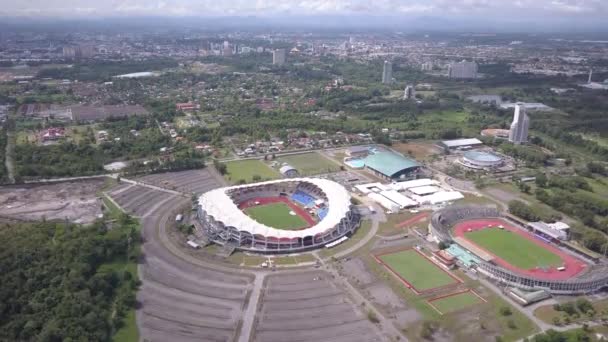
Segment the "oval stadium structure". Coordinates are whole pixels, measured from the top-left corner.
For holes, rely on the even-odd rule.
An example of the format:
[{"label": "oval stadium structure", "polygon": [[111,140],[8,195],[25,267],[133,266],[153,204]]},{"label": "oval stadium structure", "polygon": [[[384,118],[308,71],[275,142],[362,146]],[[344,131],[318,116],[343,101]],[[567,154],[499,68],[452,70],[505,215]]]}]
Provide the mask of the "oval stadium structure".
[{"label": "oval stadium structure", "polygon": [[492,168],[501,166],[504,162],[503,158],[495,154],[487,152],[477,151],[469,151],[464,153],[461,162],[461,164],[470,168],[481,169]]},{"label": "oval stadium structure", "polygon": [[231,246],[237,249],[254,252],[269,253],[288,253],[308,250],[326,245],[354,232],[360,223],[360,217],[351,205],[351,196],[343,186],[330,180],[313,178],[293,178],[220,188],[208,192],[199,197],[198,218],[203,228],[203,232],[207,239],[224,246]]},{"label": "oval stadium structure", "polygon": [[[562,274],[561,278],[544,276],[541,271],[537,277],[510,269],[503,264],[493,261],[484,250],[459,237],[455,236],[454,228],[464,223],[480,220],[500,219],[507,224],[512,225],[497,209],[488,207],[458,206],[451,206],[433,213],[429,227],[431,234],[438,240],[444,243],[457,245],[460,250],[465,250],[467,254],[475,256],[475,262],[468,266],[503,285],[519,288],[523,290],[544,290],[553,294],[564,295],[584,294],[598,291],[608,285],[608,266],[600,262],[596,264],[589,263],[584,271],[565,279]],[[520,253],[527,253],[523,249]]]}]

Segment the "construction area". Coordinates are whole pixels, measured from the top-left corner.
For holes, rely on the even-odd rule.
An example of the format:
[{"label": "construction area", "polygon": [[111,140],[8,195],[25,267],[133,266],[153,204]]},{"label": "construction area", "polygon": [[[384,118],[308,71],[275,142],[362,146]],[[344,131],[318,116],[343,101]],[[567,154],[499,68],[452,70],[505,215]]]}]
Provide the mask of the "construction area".
[{"label": "construction area", "polygon": [[78,181],[7,186],[0,188],[0,217],[9,220],[27,221],[48,220],[66,220],[70,222],[82,224],[90,224],[102,215],[102,202],[97,193],[104,187],[105,178]]}]

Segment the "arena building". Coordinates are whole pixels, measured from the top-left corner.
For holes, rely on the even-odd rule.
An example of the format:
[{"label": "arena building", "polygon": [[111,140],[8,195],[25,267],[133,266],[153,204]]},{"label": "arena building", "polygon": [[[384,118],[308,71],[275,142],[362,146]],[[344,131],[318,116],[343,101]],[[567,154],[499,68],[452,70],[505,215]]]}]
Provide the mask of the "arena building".
[{"label": "arena building", "polygon": [[292,253],[321,247],[352,234],[360,224],[360,217],[351,203],[351,196],[345,188],[337,183],[329,180],[313,178],[294,178],[220,188],[208,192],[199,197],[198,219],[202,226],[204,236],[211,242],[241,250],[265,253]]},{"label": "arena building", "polygon": [[504,160],[502,157],[492,153],[480,151],[466,151],[462,156],[462,158],[458,159],[458,163],[468,168],[481,170],[484,169],[490,169],[499,167],[504,164]]},{"label": "arena building", "polygon": [[[429,227],[430,232],[437,241],[450,245],[447,251],[456,257],[461,266],[473,269],[497,282],[502,286],[517,288],[526,291],[545,291],[554,295],[571,295],[586,294],[598,291],[608,286],[608,266],[604,263],[582,262],[586,256],[579,253],[580,258],[574,256],[573,250],[565,251],[567,247],[527,231],[502,215],[496,208],[490,207],[460,206],[451,206],[433,213]],[[530,269],[519,268],[476,244],[473,240],[467,240],[467,233],[480,231],[485,229],[497,232],[503,231],[508,235],[514,234],[526,239],[528,245],[545,249],[544,253],[549,252],[560,258],[560,266],[535,267]],[[519,253],[509,250],[512,256],[527,256],[533,251],[522,248]],[[499,226],[493,227],[497,222],[501,222]]]}]

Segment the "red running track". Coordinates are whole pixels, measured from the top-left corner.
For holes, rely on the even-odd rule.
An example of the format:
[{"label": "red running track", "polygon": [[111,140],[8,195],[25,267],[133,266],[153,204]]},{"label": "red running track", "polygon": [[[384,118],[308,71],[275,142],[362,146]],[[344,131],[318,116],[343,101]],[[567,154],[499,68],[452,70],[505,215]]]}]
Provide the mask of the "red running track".
[{"label": "red running track", "polygon": [[[493,262],[505,268],[517,273],[543,280],[563,280],[571,278],[582,272],[587,266],[585,263],[559,249],[553,245],[536,238],[530,233],[514,226],[500,219],[486,219],[484,220],[473,220],[460,223],[454,226],[454,235],[465,239],[479,248],[494,256]],[[566,269],[563,271],[559,271],[554,267],[548,269],[522,269],[514,266],[487,250],[482,248],[470,240],[466,238],[466,234],[469,229],[473,231],[484,229],[490,226],[495,227],[501,225],[506,229],[527,239],[537,245],[557,255],[562,259],[563,265]]]},{"label": "red running track", "polygon": [[297,230],[306,229],[312,227],[317,223],[307,211],[303,208],[294,203],[285,197],[259,197],[240,203],[238,206],[239,209],[243,210],[250,207],[256,206],[255,201],[259,202],[258,206],[259,205],[263,205],[275,203],[284,203],[290,207],[297,215],[303,218],[306,222],[307,226]]}]

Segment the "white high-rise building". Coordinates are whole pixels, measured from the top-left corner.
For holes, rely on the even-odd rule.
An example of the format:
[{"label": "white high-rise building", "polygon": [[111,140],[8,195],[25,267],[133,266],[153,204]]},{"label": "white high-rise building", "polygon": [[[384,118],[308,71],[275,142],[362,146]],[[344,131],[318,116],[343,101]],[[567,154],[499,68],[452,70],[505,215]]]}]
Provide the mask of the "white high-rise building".
[{"label": "white high-rise building", "polygon": [[510,127],[509,136],[509,141],[515,144],[519,144],[526,143],[528,138],[529,122],[529,118],[526,113],[526,109],[524,104],[518,103],[515,107],[514,112],[514,116],[513,121]]},{"label": "white high-rise building", "polygon": [[392,63],[389,61],[384,61],[382,77],[382,83],[384,84],[388,84],[392,83]]},{"label": "white high-rise building", "polygon": [[415,97],[415,89],[413,85],[407,85],[404,90],[404,94],[403,99],[406,100],[414,99]]},{"label": "white high-rise building", "polygon": [[284,49],[275,49],[277,50],[273,50],[273,64],[276,65],[283,65],[286,61],[286,50]]},{"label": "white high-rise building", "polygon": [[424,71],[432,71],[434,67],[434,63],[429,61],[421,64],[421,70]]},{"label": "white high-rise building", "polygon": [[450,64],[448,68],[448,76],[451,78],[457,78],[461,79],[472,78],[476,78],[478,69],[477,63],[473,62],[462,61],[462,62]]}]

